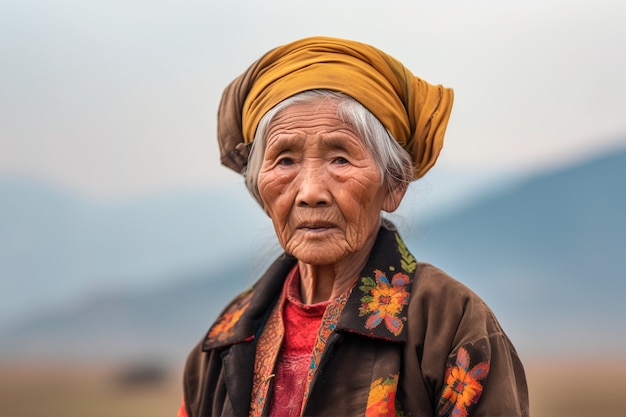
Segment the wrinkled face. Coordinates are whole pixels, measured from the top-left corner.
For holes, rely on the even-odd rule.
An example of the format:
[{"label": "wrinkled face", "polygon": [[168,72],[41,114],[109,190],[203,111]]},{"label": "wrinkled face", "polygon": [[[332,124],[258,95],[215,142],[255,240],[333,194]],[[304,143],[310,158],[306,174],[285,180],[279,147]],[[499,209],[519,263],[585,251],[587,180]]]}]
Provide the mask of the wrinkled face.
[{"label": "wrinkled face", "polygon": [[379,226],[381,210],[394,211],[402,196],[390,195],[382,184],[380,171],[371,153],[350,125],[345,124],[338,118],[336,104],[329,100],[320,99],[314,102],[294,104],[277,113],[269,127],[266,148],[262,165],[258,178],[258,187],[264,207],[272,220],[279,240],[285,251],[303,262],[314,265],[328,265],[340,262],[361,251],[370,249],[367,244],[375,239]]}]

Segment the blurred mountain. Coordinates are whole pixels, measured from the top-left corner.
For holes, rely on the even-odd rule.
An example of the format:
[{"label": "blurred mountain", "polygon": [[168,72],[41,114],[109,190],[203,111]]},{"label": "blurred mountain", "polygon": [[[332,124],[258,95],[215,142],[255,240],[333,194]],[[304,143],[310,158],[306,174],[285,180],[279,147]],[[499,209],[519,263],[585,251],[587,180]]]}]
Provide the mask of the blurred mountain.
[{"label": "blurred mountain", "polygon": [[89,292],[98,293],[167,283],[172,275],[185,271],[205,270],[223,262],[225,253],[237,253],[239,247],[248,250],[246,245],[261,244],[255,236],[261,231],[271,231],[271,223],[240,184],[230,189],[190,190],[120,202],[102,202],[78,199],[66,191],[39,183],[13,179],[0,180],[0,231],[0,325],[37,310],[66,305],[85,296]]},{"label": "blurred mountain", "polygon": [[[50,305],[20,321],[8,321],[0,331],[0,354],[4,357],[96,358],[125,359],[152,357],[180,361],[231,297],[252,283],[275,253],[275,243],[258,237],[271,235],[271,225],[248,196],[217,192],[200,195],[190,193],[168,198],[145,200],[123,205],[94,205],[54,192],[3,183],[0,190],[12,198],[0,208],[2,297],[16,304],[24,291],[30,301],[48,299],[57,286],[79,286],[83,280],[98,280],[111,286],[96,287],[92,296],[62,307]],[[521,354],[624,353],[626,306],[622,301],[626,293],[626,282],[622,268],[626,247],[626,149],[584,162],[529,178],[441,216],[430,216],[428,220],[400,220],[401,231],[418,260],[433,263],[476,291],[492,307]],[[117,285],[133,272],[145,276],[141,283],[123,290]],[[68,252],[62,262],[53,255],[59,247]]]},{"label": "blurred mountain", "polygon": [[518,345],[526,351],[539,353],[546,351],[562,355],[586,352],[624,353],[626,348],[626,275],[623,268],[626,250],[626,149],[575,165],[527,179],[510,188],[479,200],[470,205],[427,224],[413,225],[408,243],[418,258],[433,263],[464,282],[487,301]]},{"label": "blurred mountain", "polygon": [[37,314],[16,325],[6,327],[0,334],[0,359],[20,359],[29,358],[67,361],[76,360],[126,361],[180,363],[192,346],[198,342],[214,318],[230,299],[251,284],[249,277],[258,272],[251,267],[242,263],[209,270],[205,273],[189,274],[182,276],[173,275],[174,283],[155,289],[148,287],[141,291],[113,292],[91,297],[68,308],[51,310],[46,314]]}]

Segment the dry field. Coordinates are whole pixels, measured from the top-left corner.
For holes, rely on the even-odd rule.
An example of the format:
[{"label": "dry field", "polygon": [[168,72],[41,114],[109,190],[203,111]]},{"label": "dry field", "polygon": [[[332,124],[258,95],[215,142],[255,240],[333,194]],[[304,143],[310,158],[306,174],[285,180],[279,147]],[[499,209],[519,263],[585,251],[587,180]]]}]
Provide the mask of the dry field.
[{"label": "dry field", "polygon": [[[0,417],[175,417],[180,398],[180,371],[164,373],[158,368],[148,368],[124,369],[115,367],[35,364],[21,365],[0,363]],[[531,398],[531,415],[538,417],[616,417],[624,415],[624,388],[623,377],[626,373],[626,364],[615,361],[597,363],[573,359],[567,362],[541,361],[526,362],[526,366]]]}]

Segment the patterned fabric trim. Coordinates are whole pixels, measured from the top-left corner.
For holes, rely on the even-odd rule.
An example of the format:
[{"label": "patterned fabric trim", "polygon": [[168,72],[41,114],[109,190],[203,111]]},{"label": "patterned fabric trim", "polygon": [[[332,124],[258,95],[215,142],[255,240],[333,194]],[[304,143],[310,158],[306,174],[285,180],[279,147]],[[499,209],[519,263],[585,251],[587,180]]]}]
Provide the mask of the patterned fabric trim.
[{"label": "patterned fabric trim", "polygon": [[307,378],[304,397],[302,405],[301,415],[303,414],[311,388],[312,382],[317,371],[327,342],[329,337],[335,329],[337,321],[348,299],[351,290],[350,290],[338,297],[327,307],[323,317],[318,335],[313,349],[311,362]]},{"label": "patterned fabric trim", "polygon": [[276,304],[271,313],[259,338],[256,350],[252,391],[249,417],[261,417],[266,404],[271,383],[274,376],[273,372],[283,340],[284,334],[283,317],[282,319],[283,298],[280,302]]},{"label": "patterned fabric trim", "polygon": [[472,362],[470,354],[466,348],[460,346],[456,356],[449,363],[446,369],[445,376],[445,382],[438,406],[438,416],[450,416],[467,417],[476,405],[483,391],[483,386],[481,382],[487,377],[490,367],[489,361],[480,362],[471,367]]}]

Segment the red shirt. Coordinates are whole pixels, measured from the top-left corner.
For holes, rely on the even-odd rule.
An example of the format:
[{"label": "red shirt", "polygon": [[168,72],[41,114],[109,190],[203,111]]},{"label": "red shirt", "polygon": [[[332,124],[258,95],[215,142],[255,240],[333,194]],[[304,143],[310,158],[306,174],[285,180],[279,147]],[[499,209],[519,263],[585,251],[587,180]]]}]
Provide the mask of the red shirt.
[{"label": "red shirt", "polygon": [[283,314],[284,326],[284,337],[280,356],[279,356],[273,383],[273,392],[269,415],[273,417],[287,417],[300,416],[308,372],[311,362],[313,349],[325,310],[330,301],[305,306],[301,301],[300,292],[300,276],[298,268],[294,268],[289,275],[285,283],[286,297]]}]

